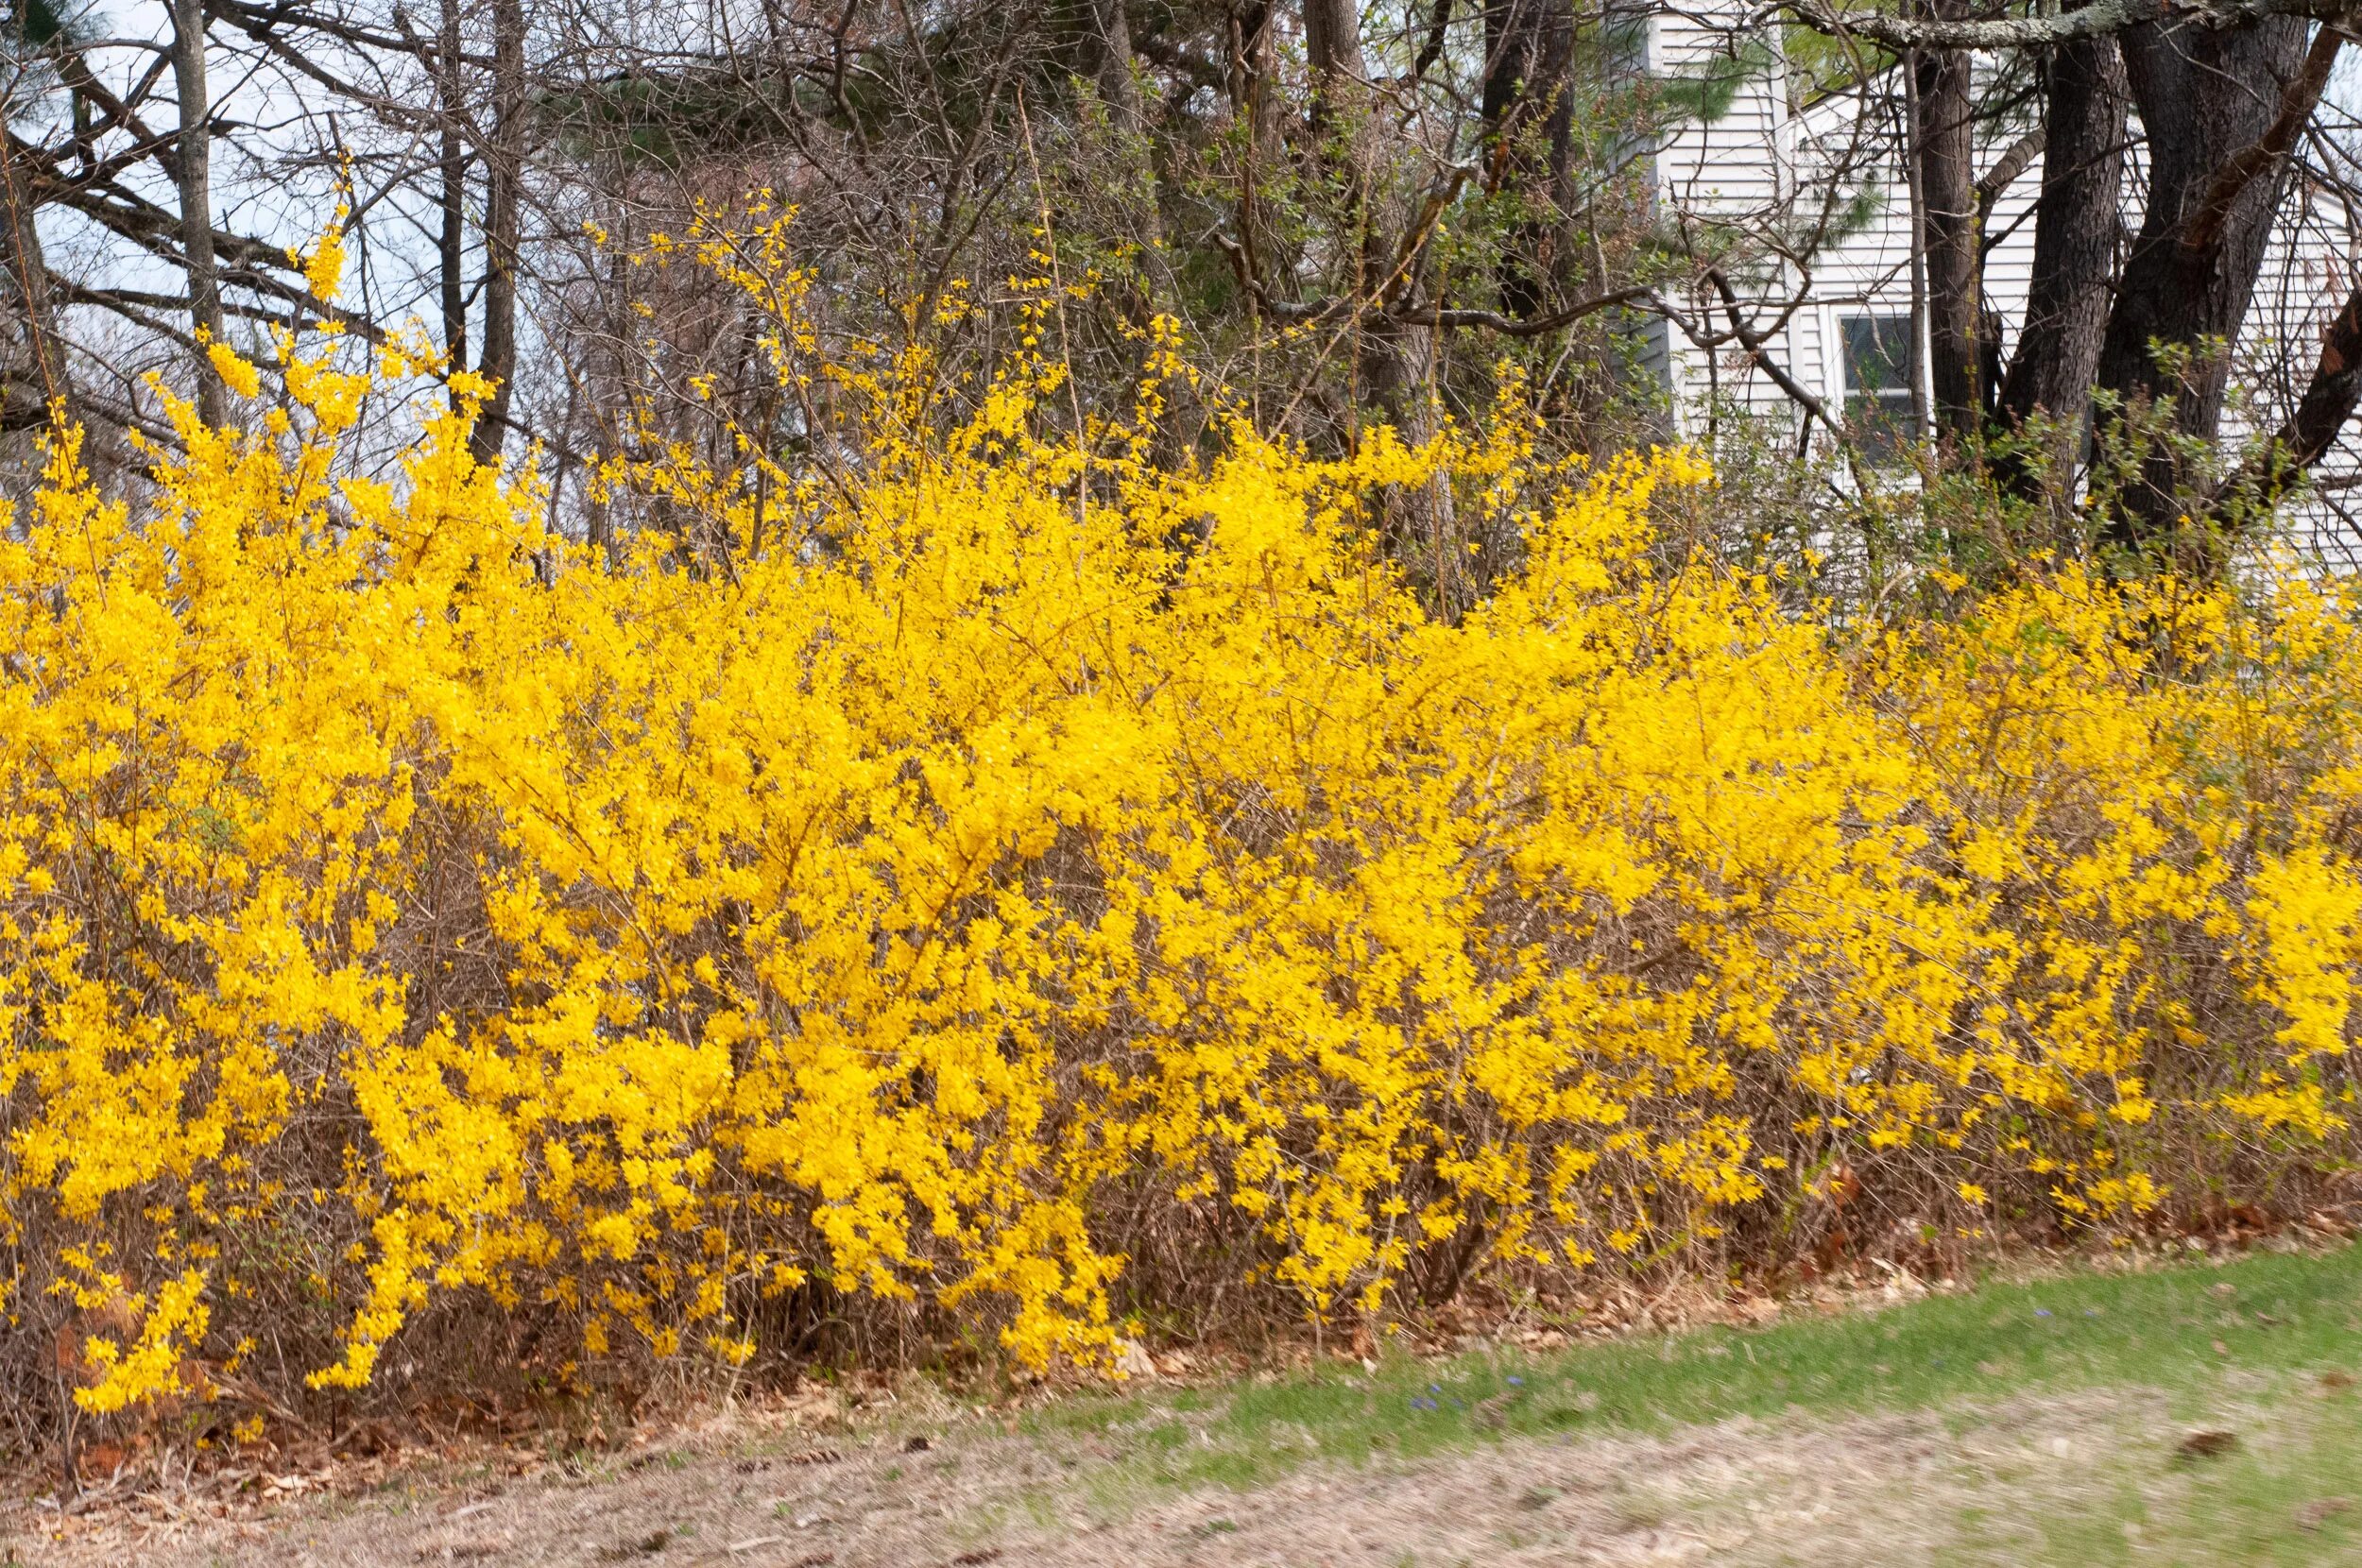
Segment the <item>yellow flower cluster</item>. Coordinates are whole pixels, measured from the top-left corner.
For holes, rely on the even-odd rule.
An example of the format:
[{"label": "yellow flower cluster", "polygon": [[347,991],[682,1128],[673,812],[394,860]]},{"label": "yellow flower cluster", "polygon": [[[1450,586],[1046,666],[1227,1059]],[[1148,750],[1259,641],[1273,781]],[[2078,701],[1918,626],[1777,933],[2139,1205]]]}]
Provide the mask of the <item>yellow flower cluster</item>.
[{"label": "yellow flower cluster", "polygon": [[[433,411],[397,480],[332,479],[361,383],[282,348],[292,408],[246,436],[199,429],[137,503],[102,500],[61,446],[32,508],[0,535],[0,1173],[15,1316],[79,1311],[89,1409],[178,1392],[265,1311],[321,1319],[314,1383],[358,1386],[421,1312],[466,1306],[563,1328],[578,1358],[754,1355],[776,1297],[884,1298],[985,1322],[1020,1360],[1102,1356],[1132,1290],[1230,1286],[1355,1313],[1484,1270],[1562,1274],[1667,1258],[1757,1215],[1757,1246],[1834,1169],[1951,1225],[2012,1201],[2068,1218],[2132,1215],[2210,1179],[2264,1187],[2342,1151],[2362,937],[2362,684],[2353,588],[2277,575],[2260,588],[2118,587],[2065,569],[1943,621],[1865,633],[1705,559],[1668,559],[1650,520],[1661,500],[1714,483],[1693,455],[1660,452],[1591,474],[1537,468],[1513,399],[1487,432],[1322,462],[1243,431],[1205,472],[1156,472],[1139,441],[1037,438],[1033,373],[1012,375],[971,424],[930,438],[892,395],[861,479],[768,502],[665,458],[668,495],[705,530],[652,531],[610,560],[545,534],[535,484],[472,463],[463,412]],[[1372,510],[1412,499],[1515,520],[1524,561],[1473,614],[1438,622],[1373,543]]]}]

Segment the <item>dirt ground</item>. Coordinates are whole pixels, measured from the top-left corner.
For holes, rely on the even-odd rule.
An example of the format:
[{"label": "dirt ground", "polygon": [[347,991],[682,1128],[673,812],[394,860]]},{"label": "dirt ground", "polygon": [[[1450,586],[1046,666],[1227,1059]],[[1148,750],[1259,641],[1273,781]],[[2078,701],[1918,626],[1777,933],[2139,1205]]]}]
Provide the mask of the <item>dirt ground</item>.
[{"label": "dirt ground", "polygon": [[313,1491],[302,1476],[266,1478],[262,1501],[132,1496],[73,1517],[36,1506],[0,1525],[14,1560],[29,1564],[306,1565],[327,1568],[466,1562],[499,1568],[642,1562],[652,1568],[932,1568],[996,1562],[1055,1565],[1577,1564],[2013,1562],[2043,1557],[2044,1523],[2091,1497],[2095,1477],[2165,1475],[2175,1428],[2162,1400],[2118,1390],[1980,1409],[1772,1423],[1732,1422],[1661,1438],[1518,1439],[1415,1461],[1304,1468],[1250,1488],[1173,1494],[1122,1465],[1122,1432],[1074,1438],[1018,1436],[972,1416],[896,1420],[832,1434],[787,1420],[731,1416],[617,1460],[510,1476],[497,1461],[400,1466],[363,1492]]}]

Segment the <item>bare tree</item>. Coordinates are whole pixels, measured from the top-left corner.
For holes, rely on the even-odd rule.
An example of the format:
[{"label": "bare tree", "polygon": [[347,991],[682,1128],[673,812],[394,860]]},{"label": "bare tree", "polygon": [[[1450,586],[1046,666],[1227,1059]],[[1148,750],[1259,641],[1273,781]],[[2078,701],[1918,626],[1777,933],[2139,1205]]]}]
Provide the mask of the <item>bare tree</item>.
[{"label": "bare tree", "polygon": [[[448,366],[488,379],[475,454],[553,453],[552,526],[605,535],[633,519],[590,494],[590,452],[693,451],[765,487],[800,465],[835,467],[826,390],[789,391],[767,358],[779,324],[645,255],[655,237],[768,197],[797,212],[792,247],[816,281],[797,323],[837,348],[915,349],[948,412],[1018,340],[1016,279],[1055,274],[1057,345],[1076,372],[1053,417],[1091,431],[1127,417],[1151,320],[1174,317],[1207,398],[1174,401],[1159,451],[1177,463],[1220,438],[1209,418],[1230,397],[1275,429],[1341,450],[1384,420],[1418,433],[1482,406],[1505,357],[1522,366],[1554,444],[1595,453],[1663,432],[1663,356],[1689,355],[1715,383],[1703,435],[1719,439],[1721,392],[1744,382],[1786,402],[1796,451],[1835,450],[1864,481],[1862,423],[1799,359],[1796,332],[1869,209],[1863,193],[1901,174],[1912,191],[1931,409],[1948,454],[2026,500],[2072,496],[2096,399],[2122,417],[2172,408],[2116,527],[2130,540],[2167,528],[2202,479],[2180,454],[2225,436],[2226,362],[2209,346],[2243,331],[2275,210],[2297,179],[2338,185],[2351,172],[2311,154],[2341,35],[2325,0],[2215,0],[2162,17],[2116,0],[2064,9],[1940,0],[1862,10],[1815,0],[1676,9],[1645,0],[1418,0],[1392,13],[1329,0],[1070,0],[1041,9],[961,0],[720,0],[658,9],[608,0],[442,0],[422,21],[394,0],[174,0],[164,41],[49,37],[34,51],[44,94],[18,94],[5,162],[7,292],[20,317],[1,423],[26,429],[64,398],[82,418],[157,430],[139,376],[152,366],[220,413],[220,389],[197,341],[330,315],[368,339],[416,315],[436,325]],[[2276,491],[2334,451],[2353,404],[2341,317],[2326,310],[2316,383],[2289,395],[2279,457],[2242,469],[2243,495]],[[1675,133],[1712,141],[1753,103],[1790,116],[1776,176],[1743,196],[1665,162]],[[334,179],[349,179],[356,278],[343,301],[315,300],[287,256]],[[1985,277],[1999,215],[2038,165],[2030,287],[2013,341]],[[1437,582],[1463,545],[1443,509],[1389,521]],[[1988,445],[2037,427],[2051,445],[1984,469]],[[1827,43],[1790,61],[1771,28],[1795,23]],[[1653,26],[1698,43],[1679,60],[1636,46]]]}]

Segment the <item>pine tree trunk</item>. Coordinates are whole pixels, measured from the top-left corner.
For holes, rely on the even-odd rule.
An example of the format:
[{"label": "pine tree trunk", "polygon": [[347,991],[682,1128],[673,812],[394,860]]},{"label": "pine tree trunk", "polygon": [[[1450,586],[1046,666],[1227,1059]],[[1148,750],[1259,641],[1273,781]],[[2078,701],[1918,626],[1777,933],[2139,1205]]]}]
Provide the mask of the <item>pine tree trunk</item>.
[{"label": "pine tree trunk", "polygon": [[[1975,186],[1974,121],[1970,56],[1959,50],[1928,50],[1919,58],[1913,154],[1919,162],[1924,203],[1929,370],[1935,419],[1941,432],[1958,446],[1972,442],[1982,427],[1986,407],[1983,367],[1979,241]],[[1946,0],[1936,9],[1944,17],[1960,9],[1956,0]]]},{"label": "pine tree trunk", "polygon": [[[2282,89],[2297,77],[2305,55],[2309,24],[2301,18],[2277,17],[2221,31],[2182,21],[2139,24],[2121,34],[2127,78],[2146,133],[2149,181],[2146,215],[2122,274],[2096,373],[2099,387],[2132,404],[2171,396],[2176,432],[2210,441],[2217,435],[2230,366],[2218,345],[2235,339],[2243,324],[2268,245],[2272,212],[2285,180],[2285,163],[2276,162],[2225,203],[2201,243],[2186,244],[2217,171],[2264,138],[2279,117]],[[2122,543],[2154,537],[2174,527],[2192,481],[2170,441],[2151,441],[2142,477],[2113,530]],[[2151,344],[2187,350],[2189,362],[2176,373],[2159,366]]]},{"label": "pine tree trunk", "polygon": [[2113,37],[2098,37],[2057,47],[2045,66],[2045,129],[2025,326],[1998,398],[2002,414],[2018,423],[2043,411],[2080,433],[2085,421],[2113,298],[2124,172],[2129,95],[2121,55]]}]

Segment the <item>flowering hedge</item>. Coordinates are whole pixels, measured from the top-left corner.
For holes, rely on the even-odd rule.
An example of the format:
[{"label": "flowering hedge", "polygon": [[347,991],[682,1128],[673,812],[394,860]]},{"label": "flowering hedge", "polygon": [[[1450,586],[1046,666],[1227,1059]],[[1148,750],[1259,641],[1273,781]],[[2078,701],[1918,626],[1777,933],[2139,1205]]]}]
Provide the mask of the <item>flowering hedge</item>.
[{"label": "flowering hedge", "polygon": [[[2235,589],[2055,572],[1900,629],[1867,631],[1784,603],[1779,584],[1663,553],[1652,516],[1714,486],[1694,456],[1661,452],[1588,474],[1535,472],[1511,406],[1488,433],[1323,463],[1245,434],[1202,475],[1157,473],[1133,446],[1036,440],[1022,376],[955,434],[878,446],[857,486],[798,490],[758,527],[745,493],[666,480],[725,549],[653,533],[610,559],[545,535],[534,486],[471,463],[461,412],[432,412],[398,480],[331,479],[363,383],[287,349],[291,403],[244,434],[199,429],[134,503],[94,494],[67,445],[0,547],[0,1069],[11,1356],[64,1355],[90,1411],[210,1390],[297,1316],[328,1324],[290,1373],[352,1387],[436,1310],[484,1313],[561,1333],[573,1366],[750,1354],[780,1296],[910,1302],[987,1326],[1017,1358],[1098,1357],[1142,1292],[1230,1287],[1322,1314],[1373,1314],[1474,1272],[1556,1278],[1793,1244],[1779,1221],[1833,1174],[1950,1234],[2035,1213],[2092,1223],[2312,1180],[2347,1159],[2362,904],[2362,687],[2354,588],[2283,574]],[[1457,624],[1435,621],[1371,544],[1370,509],[1410,494],[1520,522],[1523,564]]]}]

